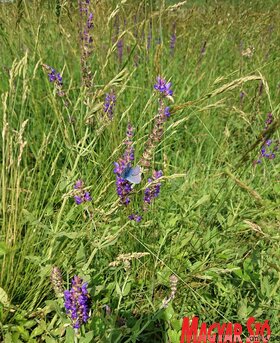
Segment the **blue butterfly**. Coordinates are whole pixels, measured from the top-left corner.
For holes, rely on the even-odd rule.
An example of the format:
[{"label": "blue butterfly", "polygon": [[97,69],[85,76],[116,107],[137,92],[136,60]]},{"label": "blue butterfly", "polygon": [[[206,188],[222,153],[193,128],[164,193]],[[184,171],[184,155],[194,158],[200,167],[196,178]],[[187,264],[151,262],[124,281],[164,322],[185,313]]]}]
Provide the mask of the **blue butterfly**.
[{"label": "blue butterfly", "polygon": [[141,170],[140,166],[132,167],[128,165],[122,173],[121,176],[123,179],[127,180],[131,183],[135,184],[139,184],[141,181]]}]

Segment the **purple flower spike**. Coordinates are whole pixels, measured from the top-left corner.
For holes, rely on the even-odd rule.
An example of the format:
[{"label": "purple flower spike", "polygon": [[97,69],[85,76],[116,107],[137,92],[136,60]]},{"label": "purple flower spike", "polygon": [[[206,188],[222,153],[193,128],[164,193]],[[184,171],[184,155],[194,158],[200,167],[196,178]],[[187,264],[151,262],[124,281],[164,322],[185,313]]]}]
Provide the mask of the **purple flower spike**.
[{"label": "purple flower spike", "polygon": [[167,96],[171,96],[173,95],[173,91],[171,89],[171,82],[165,82],[167,81],[159,76],[157,78],[157,82],[154,86],[154,90],[155,89],[161,93],[166,97]]},{"label": "purple flower spike", "polygon": [[114,161],[115,169],[114,167],[114,172],[115,174],[119,174],[120,175],[125,168],[125,166],[122,166],[121,163],[115,162]]},{"label": "purple flower spike", "polygon": [[116,96],[112,90],[110,93],[107,93],[105,98],[104,105],[104,109],[105,115],[106,113],[108,117],[111,121],[113,118],[114,110],[116,103]]},{"label": "purple flower spike", "polygon": [[154,180],[159,178],[163,176],[163,173],[160,169],[159,171],[155,171],[153,172],[153,176]]},{"label": "purple flower spike", "polygon": [[83,181],[81,180],[77,180],[74,186],[74,189],[82,189],[83,187]]},{"label": "purple flower spike", "polygon": [[134,161],[134,157],[133,136],[133,126],[129,123],[127,127],[126,138],[124,143],[126,147],[125,151],[122,157],[116,162],[114,162],[114,172],[116,175],[116,185],[117,193],[120,199],[121,203],[126,206],[130,203],[129,195],[132,191],[132,184],[127,180],[123,178],[123,174],[127,168],[131,167],[131,166]]},{"label": "purple flower spike", "polygon": [[171,53],[173,56],[174,52],[175,45],[176,39],[176,35],[174,32],[171,36],[170,43],[170,47]]},{"label": "purple flower spike", "polygon": [[49,81],[52,82],[57,82],[58,85],[61,86],[63,85],[62,81],[62,77],[61,77],[60,73],[56,73],[55,69],[54,69],[50,67],[51,71],[51,72],[48,73]]},{"label": "purple flower spike", "polygon": [[61,74],[56,72],[56,70],[50,66],[46,64],[42,64],[43,69],[48,73],[49,81],[49,82],[54,83],[56,89],[57,95],[61,97],[65,95],[64,91],[63,90],[63,82]]},{"label": "purple flower spike", "polygon": [[151,204],[152,200],[157,197],[159,196],[161,185],[161,183],[154,183],[152,184],[151,183],[156,180],[160,178],[163,174],[164,173],[160,170],[158,171],[154,171],[153,174],[152,178],[150,178],[148,179],[148,183],[151,185],[146,188],[144,194],[144,202],[148,204]]},{"label": "purple flower spike", "polygon": [[74,186],[74,199],[76,204],[79,205],[83,203],[84,202],[88,202],[92,200],[92,199],[89,192],[84,190],[84,183],[81,179],[77,180]]},{"label": "purple flower spike", "polygon": [[176,35],[175,28],[176,30],[176,25],[177,24],[173,23],[173,27],[172,32],[173,30],[170,40],[170,53],[172,57],[174,54],[175,45],[176,41]]},{"label": "purple flower spike", "polygon": [[164,111],[164,113],[166,117],[170,117],[171,113],[170,112],[170,108],[168,107],[166,107]]},{"label": "purple flower spike", "polygon": [[[259,158],[253,162],[255,164],[253,165],[259,164],[261,163],[261,159],[264,158],[270,159],[275,159],[276,155],[275,153],[279,150],[280,145],[280,141],[270,139],[266,140],[264,138],[263,143],[261,149],[259,153]],[[272,123],[274,118],[273,117],[272,113],[267,113],[267,118],[265,122],[265,126],[262,134],[264,135],[269,128],[269,127]]]},{"label": "purple flower spike", "polygon": [[89,29],[93,28],[93,13],[90,13],[88,18],[87,21],[87,28]]},{"label": "purple flower spike", "polygon": [[116,184],[117,192],[118,195],[122,204],[126,206],[130,203],[129,193],[130,194],[132,190],[132,184],[127,180],[126,180],[119,176],[117,176]]},{"label": "purple flower spike", "polygon": [[91,201],[92,199],[89,192],[85,192],[84,195],[84,200],[87,201]]},{"label": "purple flower spike", "polygon": [[136,222],[140,222],[142,220],[142,216],[136,214],[132,214],[128,216],[129,219]]},{"label": "purple flower spike", "polygon": [[89,318],[89,312],[90,308],[89,307],[90,297],[87,290],[87,283],[83,283],[83,280],[78,276],[74,276],[72,280],[72,289],[64,291],[64,296],[65,300],[64,304],[66,311],[66,313],[72,321],[72,325],[74,329],[79,329],[82,324],[87,322]]},{"label": "purple flower spike", "polygon": [[120,65],[122,63],[123,55],[123,45],[124,47],[123,39],[119,39],[117,43],[118,55]]},{"label": "purple flower spike", "polygon": [[74,196],[74,199],[77,205],[80,205],[83,201],[82,197],[78,196]]},{"label": "purple flower spike", "polygon": [[272,113],[268,113],[267,116],[267,118],[265,122],[265,130],[267,130],[272,122],[273,122],[273,118]]}]

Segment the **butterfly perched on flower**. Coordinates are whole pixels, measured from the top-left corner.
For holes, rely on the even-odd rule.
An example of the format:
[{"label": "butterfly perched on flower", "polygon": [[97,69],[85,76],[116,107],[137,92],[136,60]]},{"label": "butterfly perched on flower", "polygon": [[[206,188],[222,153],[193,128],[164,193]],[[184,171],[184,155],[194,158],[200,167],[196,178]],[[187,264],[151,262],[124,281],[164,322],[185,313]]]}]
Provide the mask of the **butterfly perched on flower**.
[{"label": "butterfly perched on flower", "polygon": [[131,183],[135,184],[139,184],[141,181],[141,167],[139,166],[134,167],[134,168],[129,165],[128,165],[121,174],[121,177],[126,180],[127,180]]}]

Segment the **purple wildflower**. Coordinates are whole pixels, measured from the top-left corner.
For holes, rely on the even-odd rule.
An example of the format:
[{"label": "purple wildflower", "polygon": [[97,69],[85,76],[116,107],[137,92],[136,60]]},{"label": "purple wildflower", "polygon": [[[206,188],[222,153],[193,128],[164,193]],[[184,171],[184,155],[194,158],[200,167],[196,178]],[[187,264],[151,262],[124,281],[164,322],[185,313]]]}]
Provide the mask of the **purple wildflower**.
[{"label": "purple wildflower", "polygon": [[77,205],[81,205],[79,204],[83,203],[83,200],[81,196],[74,196],[74,199]]},{"label": "purple wildflower", "polygon": [[150,185],[145,189],[144,196],[144,202],[148,204],[151,204],[152,200],[155,198],[159,196],[160,191],[161,187],[161,183],[159,182],[157,183],[153,182],[160,178],[163,174],[164,173],[160,170],[158,171],[154,171],[153,174],[152,178],[150,178],[149,177],[148,182]]},{"label": "purple wildflower", "polygon": [[131,164],[134,160],[134,156],[133,137],[133,128],[130,123],[127,125],[126,139],[124,143],[126,146],[126,148],[122,158],[119,159],[118,162],[114,162],[115,167],[114,172],[114,173],[119,175],[120,176],[127,167],[131,166]]},{"label": "purple wildflower", "polygon": [[170,53],[173,57],[174,53],[176,39],[176,35],[174,32],[171,36],[170,43]]},{"label": "purple wildflower", "polygon": [[85,192],[84,195],[84,201],[91,201],[92,199],[89,192]]},{"label": "purple wildflower", "polygon": [[175,45],[176,41],[175,23],[173,23],[173,27],[172,31],[173,31],[171,35],[170,42],[170,55],[173,56],[174,54]]},{"label": "purple wildflower", "polygon": [[57,95],[61,97],[65,95],[64,91],[63,90],[63,82],[62,77],[60,73],[56,72],[56,70],[50,66],[49,66],[46,64],[42,64],[42,66],[44,69],[48,74],[49,80],[50,82],[55,84]]},{"label": "purple wildflower", "polygon": [[84,190],[84,184],[82,180],[77,180],[74,186],[74,199],[76,204],[79,205],[83,203],[84,202],[88,202],[92,200],[92,199],[89,192]]},{"label": "purple wildflower", "polygon": [[265,122],[265,126],[264,130],[267,130],[272,122],[273,122],[273,117],[272,113],[268,113],[267,116],[267,118]]},{"label": "purple wildflower", "polygon": [[122,174],[122,173],[126,167],[126,166],[122,160],[118,161],[120,162],[114,162],[114,166],[115,166],[114,170],[114,174],[118,174],[118,175]]},{"label": "purple wildflower", "polygon": [[87,287],[87,283],[83,283],[83,280],[78,276],[74,276],[72,280],[72,289],[64,291],[64,296],[65,300],[64,305],[66,310],[66,314],[71,318],[73,329],[79,329],[82,324],[87,322],[89,318],[89,307],[90,297],[88,293]]},{"label": "purple wildflower", "polygon": [[119,197],[122,204],[126,206],[130,203],[129,193],[130,194],[132,190],[132,185],[129,181],[124,179],[120,176],[117,176],[116,179],[116,183],[117,193]]},{"label": "purple wildflower", "polygon": [[[264,140],[259,154],[259,158],[258,159],[254,161],[254,165],[256,164],[260,164],[262,158],[273,159],[276,157],[276,152],[279,150],[280,146],[280,141],[274,141],[271,139],[266,139],[268,140]],[[269,127],[273,121],[273,117],[272,113],[268,113],[267,116],[267,118],[265,122],[265,126],[263,131],[263,135],[269,128]]]},{"label": "purple wildflower", "polygon": [[172,96],[173,94],[173,90],[172,92],[171,87],[172,83],[170,82],[165,82],[167,81],[159,76],[157,78],[157,82],[154,86],[154,90],[155,89],[161,93],[164,95],[162,96]]},{"label": "purple wildflower", "polygon": [[88,5],[90,4],[90,0],[82,1],[84,0],[78,0],[79,8],[79,9],[82,15],[83,13],[84,12],[87,16],[88,12]]},{"label": "purple wildflower", "polygon": [[114,110],[116,103],[116,96],[114,92],[112,91],[109,93],[107,93],[105,98],[104,105],[104,110],[105,114],[107,114],[108,117],[111,121],[113,118]]},{"label": "purple wildflower", "polygon": [[118,57],[120,65],[122,63],[123,55],[123,45],[124,47],[123,39],[119,39],[117,43]]},{"label": "purple wildflower", "polygon": [[93,13],[90,13],[87,19],[86,25],[87,29],[89,29],[93,28]]},{"label": "purple wildflower", "polygon": [[116,183],[117,193],[119,197],[122,204],[126,206],[130,203],[129,195],[132,190],[132,184],[127,180],[122,177],[122,175],[126,168],[131,167],[132,163],[134,160],[133,134],[133,128],[129,122],[127,127],[126,140],[125,142],[126,148],[122,158],[119,159],[118,162],[114,162],[114,172],[116,175]]},{"label": "purple wildflower", "polygon": [[84,185],[83,181],[79,179],[80,180],[77,180],[74,186],[74,189],[82,189]]},{"label": "purple wildflower", "polygon": [[170,112],[170,107],[165,107],[164,112],[164,113],[166,117],[170,117],[171,113]]},{"label": "purple wildflower", "polygon": [[142,220],[142,216],[136,214],[132,214],[128,216],[128,220],[129,219],[136,222],[140,222]]},{"label": "purple wildflower", "polygon": [[[274,142],[270,139],[264,143],[264,144],[261,149],[260,156],[261,157],[270,159],[274,159],[275,157],[275,151],[276,153],[279,149],[279,145],[280,146],[279,142]],[[268,149],[270,146],[270,150]]]}]

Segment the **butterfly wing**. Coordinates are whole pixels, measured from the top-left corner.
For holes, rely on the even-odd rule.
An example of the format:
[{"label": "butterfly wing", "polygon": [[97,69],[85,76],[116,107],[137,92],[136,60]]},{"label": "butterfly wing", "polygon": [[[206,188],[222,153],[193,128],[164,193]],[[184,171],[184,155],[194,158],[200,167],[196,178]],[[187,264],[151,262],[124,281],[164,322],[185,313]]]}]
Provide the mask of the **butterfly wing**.
[{"label": "butterfly wing", "polygon": [[135,176],[139,174],[141,175],[141,167],[139,166],[135,166],[137,167],[131,168],[131,172],[133,176]]},{"label": "butterfly wing", "polygon": [[128,178],[131,174],[131,169],[133,169],[129,166],[127,166],[123,171],[121,174],[121,176],[123,179],[127,179],[127,176]]},{"label": "butterfly wing", "polygon": [[141,170],[140,166],[136,166],[135,168],[130,168],[128,172],[126,174],[124,178],[130,182],[135,184],[139,184],[141,181]]}]

